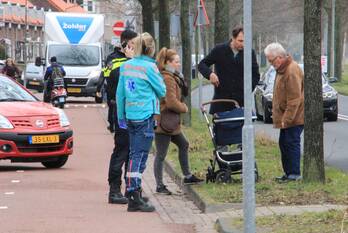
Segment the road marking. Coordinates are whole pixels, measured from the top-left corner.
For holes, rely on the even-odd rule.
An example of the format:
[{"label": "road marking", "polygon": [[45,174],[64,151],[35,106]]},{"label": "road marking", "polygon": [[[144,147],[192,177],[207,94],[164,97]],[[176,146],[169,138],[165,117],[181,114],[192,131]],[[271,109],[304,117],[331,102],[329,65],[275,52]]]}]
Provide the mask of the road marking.
[{"label": "road marking", "polygon": [[338,114],[338,118],[342,120],[348,121],[348,116],[346,115]]},{"label": "road marking", "polygon": [[20,180],[11,180],[11,183],[20,183]]},{"label": "road marking", "polygon": [[4,195],[14,195],[16,193],[14,192],[5,192]]},{"label": "road marking", "polygon": [[24,173],[24,170],[16,170],[17,173]]},{"label": "road marking", "polygon": [[71,105],[65,105],[65,108],[71,108],[69,109],[76,108],[106,108],[106,105],[104,104],[94,104],[90,105],[82,104],[75,104]]},{"label": "road marking", "polygon": [[8,207],[6,206],[0,206],[0,210],[8,209]]}]

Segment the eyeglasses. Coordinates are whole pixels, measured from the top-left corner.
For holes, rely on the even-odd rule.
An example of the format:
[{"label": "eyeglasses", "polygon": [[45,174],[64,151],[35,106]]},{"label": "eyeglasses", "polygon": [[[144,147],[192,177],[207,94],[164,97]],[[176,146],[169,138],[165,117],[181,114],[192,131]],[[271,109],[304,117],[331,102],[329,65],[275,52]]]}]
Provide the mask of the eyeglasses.
[{"label": "eyeglasses", "polygon": [[272,65],[273,65],[275,61],[279,56],[276,56],[274,59],[270,60],[267,61]]}]

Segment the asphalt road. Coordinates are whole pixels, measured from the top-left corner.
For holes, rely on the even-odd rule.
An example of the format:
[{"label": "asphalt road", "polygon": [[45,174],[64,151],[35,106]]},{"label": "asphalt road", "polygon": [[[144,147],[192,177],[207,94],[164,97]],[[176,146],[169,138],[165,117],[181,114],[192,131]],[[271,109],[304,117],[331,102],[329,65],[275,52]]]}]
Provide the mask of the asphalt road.
[{"label": "asphalt road", "polygon": [[[348,97],[340,95],[339,98],[339,118],[337,122],[324,122],[324,150],[325,162],[329,165],[343,170],[348,172],[348,145],[347,141],[348,129]],[[262,134],[276,141],[278,140],[279,130],[273,128],[271,124],[266,124],[258,121],[254,124],[256,133]],[[212,85],[205,85],[202,90],[202,101],[205,102],[211,100],[213,95],[213,89]],[[192,107],[198,108],[199,103],[198,98],[199,89],[195,89],[192,94]]]},{"label": "asphalt road", "polygon": [[126,212],[127,205],[111,205],[107,203],[108,186],[107,181],[108,164],[113,147],[113,138],[107,130],[101,105],[95,105],[91,99],[72,99],[74,106],[65,110],[73,126],[74,132],[74,153],[70,156],[66,165],[60,169],[46,169],[39,163],[30,164],[18,163],[12,164],[8,161],[0,160],[0,233],[78,233],[150,233],[183,232],[179,226],[164,224],[157,212],[151,213],[130,213]]}]

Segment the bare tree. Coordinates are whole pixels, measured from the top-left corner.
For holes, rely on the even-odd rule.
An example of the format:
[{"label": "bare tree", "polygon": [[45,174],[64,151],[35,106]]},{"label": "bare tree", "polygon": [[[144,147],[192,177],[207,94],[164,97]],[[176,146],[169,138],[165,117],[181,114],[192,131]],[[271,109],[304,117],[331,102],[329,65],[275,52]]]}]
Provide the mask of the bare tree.
[{"label": "bare tree", "polygon": [[229,0],[216,0],[215,3],[215,34],[214,38],[215,44],[221,43],[226,41],[229,37],[229,25],[230,27],[229,20]]},{"label": "bare tree", "polygon": [[181,26],[181,35],[182,45],[183,73],[186,81],[188,85],[189,94],[185,100],[186,105],[187,104],[189,111],[188,113],[184,114],[183,123],[187,126],[191,126],[191,71],[191,43],[190,32],[189,17],[190,5],[189,1],[185,0],[181,0],[181,16],[180,20]]},{"label": "bare tree", "polygon": [[165,47],[169,48],[170,46],[170,16],[169,9],[168,0],[159,0],[158,4],[159,6],[159,46],[160,48]]},{"label": "bare tree", "polygon": [[146,32],[150,33],[153,37],[154,35],[154,30],[153,17],[152,0],[139,0],[140,5],[141,3],[142,9],[143,27],[143,31]]},{"label": "bare tree", "polygon": [[304,143],[304,159],[303,170],[304,180],[307,182],[318,182],[325,183],[324,155],[323,146],[323,107],[322,88],[321,65],[321,6],[322,0],[304,0],[304,72],[305,76],[304,81],[305,107],[305,120]]}]

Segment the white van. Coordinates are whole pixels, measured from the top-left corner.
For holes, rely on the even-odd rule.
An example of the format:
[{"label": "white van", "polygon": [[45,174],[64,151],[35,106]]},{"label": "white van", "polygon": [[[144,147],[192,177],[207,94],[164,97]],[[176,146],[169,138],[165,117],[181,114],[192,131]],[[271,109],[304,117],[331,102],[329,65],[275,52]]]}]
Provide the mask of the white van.
[{"label": "white van", "polygon": [[45,60],[46,68],[49,64],[50,58],[54,56],[57,57],[57,62],[62,65],[67,74],[64,78],[67,89],[68,96],[94,96],[97,103],[102,103],[103,97],[96,97],[96,90],[100,73],[103,65],[103,47],[102,40],[104,32],[104,16],[99,14],[70,13],[52,12],[47,12],[45,15]]}]

